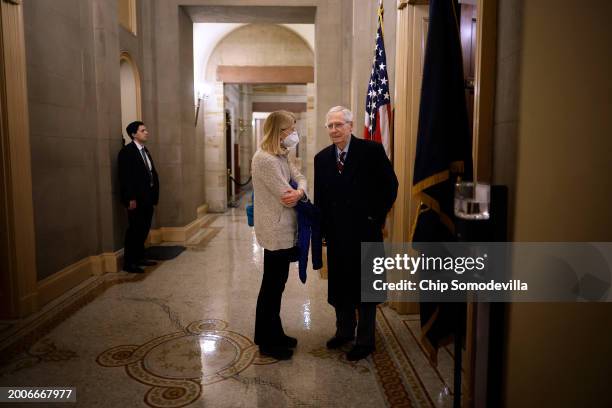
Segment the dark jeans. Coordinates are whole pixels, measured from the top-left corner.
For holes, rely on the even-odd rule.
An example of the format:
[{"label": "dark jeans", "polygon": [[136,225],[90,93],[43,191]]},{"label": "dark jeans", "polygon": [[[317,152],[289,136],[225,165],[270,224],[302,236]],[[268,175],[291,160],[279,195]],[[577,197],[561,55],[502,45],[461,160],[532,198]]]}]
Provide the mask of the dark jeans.
[{"label": "dark jeans", "polygon": [[132,210],[128,210],[128,226],[125,237],[124,250],[124,265],[133,265],[144,258],[144,245],[150,229],[154,208],[153,206],[142,206],[138,205],[136,209]]},{"label": "dark jeans", "polygon": [[290,260],[295,255],[295,248],[283,249],[274,251],[264,250],[264,269],[263,278],[257,301],[255,328],[255,343],[261,346],[268,347],[273,347],[281,341],[285,335],[280,318],[280,312],[282,296],[288,276]]},{"label": "dark jeans", "polygon": [[[336,336],[346,338],[351,338],[355,337],[355,328],[357,328],[357,334],[355,344],[363,346],[375,346],[375,335],[376,303],[360,303],[358,307],[350,305],[339,305],[335,307],[336,317],[336,328],[337,326]],[[356,308],[359,312],[359,319],[356,318]]]}]

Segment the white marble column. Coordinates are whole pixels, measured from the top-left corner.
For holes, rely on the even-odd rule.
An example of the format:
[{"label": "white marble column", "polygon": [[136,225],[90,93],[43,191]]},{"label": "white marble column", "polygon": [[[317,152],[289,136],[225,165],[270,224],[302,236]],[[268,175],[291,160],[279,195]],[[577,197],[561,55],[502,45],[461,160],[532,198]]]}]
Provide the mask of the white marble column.
[{"label": "white marble column", "polygon": [[212,94],[205,104],[204,120],[205,142],[205,184],[206,196],[210,212],[224,212],[227,206],[226,186],[225,141],[225,129],[223,83],[219,82],[215,82],[212,86]]}]

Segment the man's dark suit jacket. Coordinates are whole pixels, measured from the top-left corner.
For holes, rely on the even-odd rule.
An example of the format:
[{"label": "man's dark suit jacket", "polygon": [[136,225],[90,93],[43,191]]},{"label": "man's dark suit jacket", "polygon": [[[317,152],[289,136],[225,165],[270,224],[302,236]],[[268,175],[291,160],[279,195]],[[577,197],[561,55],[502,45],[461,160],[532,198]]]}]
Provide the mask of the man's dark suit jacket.
[{"label": "man's dark suit jacket", "polygon": [[153,206],[158,204],[159,196],[159,181],[153,160],[147,149],[146,151],[152,166],[152,174],[153,178],[151,187],[151,177],[146,164],[135,143],[131,142],[122,148],[118,156],[119,177],[121,201],[127,208],[130,200],[136,200],[138,206]]},{"label": "man's dark suit jacket", "polygon": [[357,138],[352,135],[343,171],[340,175],[337,169],[337,158],[336,147],[332,144],[318,153],[314,159],[315,175],[315,205],[319,209],[321,218],[321,235],[326,239],[327,245],[328,273],[328,302],[333,305],[358,305],[360,301],[360,264],[361,242],[383,242],[382,230],[387,213],[391,208],[397,196],[398,181],[382,145],[378,143]]}]

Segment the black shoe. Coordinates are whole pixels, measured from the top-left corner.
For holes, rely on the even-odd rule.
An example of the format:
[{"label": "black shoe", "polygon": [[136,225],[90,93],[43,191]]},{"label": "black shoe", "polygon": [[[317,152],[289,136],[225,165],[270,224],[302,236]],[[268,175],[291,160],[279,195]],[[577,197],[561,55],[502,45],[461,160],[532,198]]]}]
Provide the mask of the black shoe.
[{"label": "black shoe", "polygon": [[277,360],[287,360],[291,358],[293,354],[293,351],[287,348],[281,347],[264,347],[260,346],[259,349],[260,354],[263,356],[271,357]]},{"label": "black shoe", "polygon": [[341,347],[345,344],[350,342],[354,339],[350,338],[346,338],[337,336],[333,336],[330,340],[327,341],[326,346],[329,349],[337,349]]},{"label": "black shoe", "polygon": [[137,264],[139,266],[147,267],[149,266],[153,266],[157,265],[157,262],[148,260],[140,260],[142,261],[138,261]]},{"label": "black shoe", "polygon": [[365,358],[371,354],[375,350],[375,346],[369,346],[355,345],[346,355],[347,361],[357,361],[361,359]]},{"label": "black shoe", "polygon": [[125,265],[123,268],[124,271],[131,273],[144,273],[144,270],[136,265]]},{"label": "black shoe", "polygon": [[296,338],[289,336],[285,335],[282,339],[281,341],[281,345],[291,349],[296,347],[298,342]]}]

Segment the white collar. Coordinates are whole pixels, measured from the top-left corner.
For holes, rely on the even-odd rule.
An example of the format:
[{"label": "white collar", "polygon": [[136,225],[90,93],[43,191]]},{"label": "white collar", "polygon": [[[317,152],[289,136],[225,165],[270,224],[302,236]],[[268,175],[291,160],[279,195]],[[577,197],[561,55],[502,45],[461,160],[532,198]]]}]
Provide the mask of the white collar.
[{"label": "white collar", "polygon": [[345,149],[340,150],[336,145],[336,153],[338,159],[341,153],[341,152],[345,152],[347,156],[348,154],[348,150],[352,136],[353,135],[349,136],[347,143],[344,148]]}]

